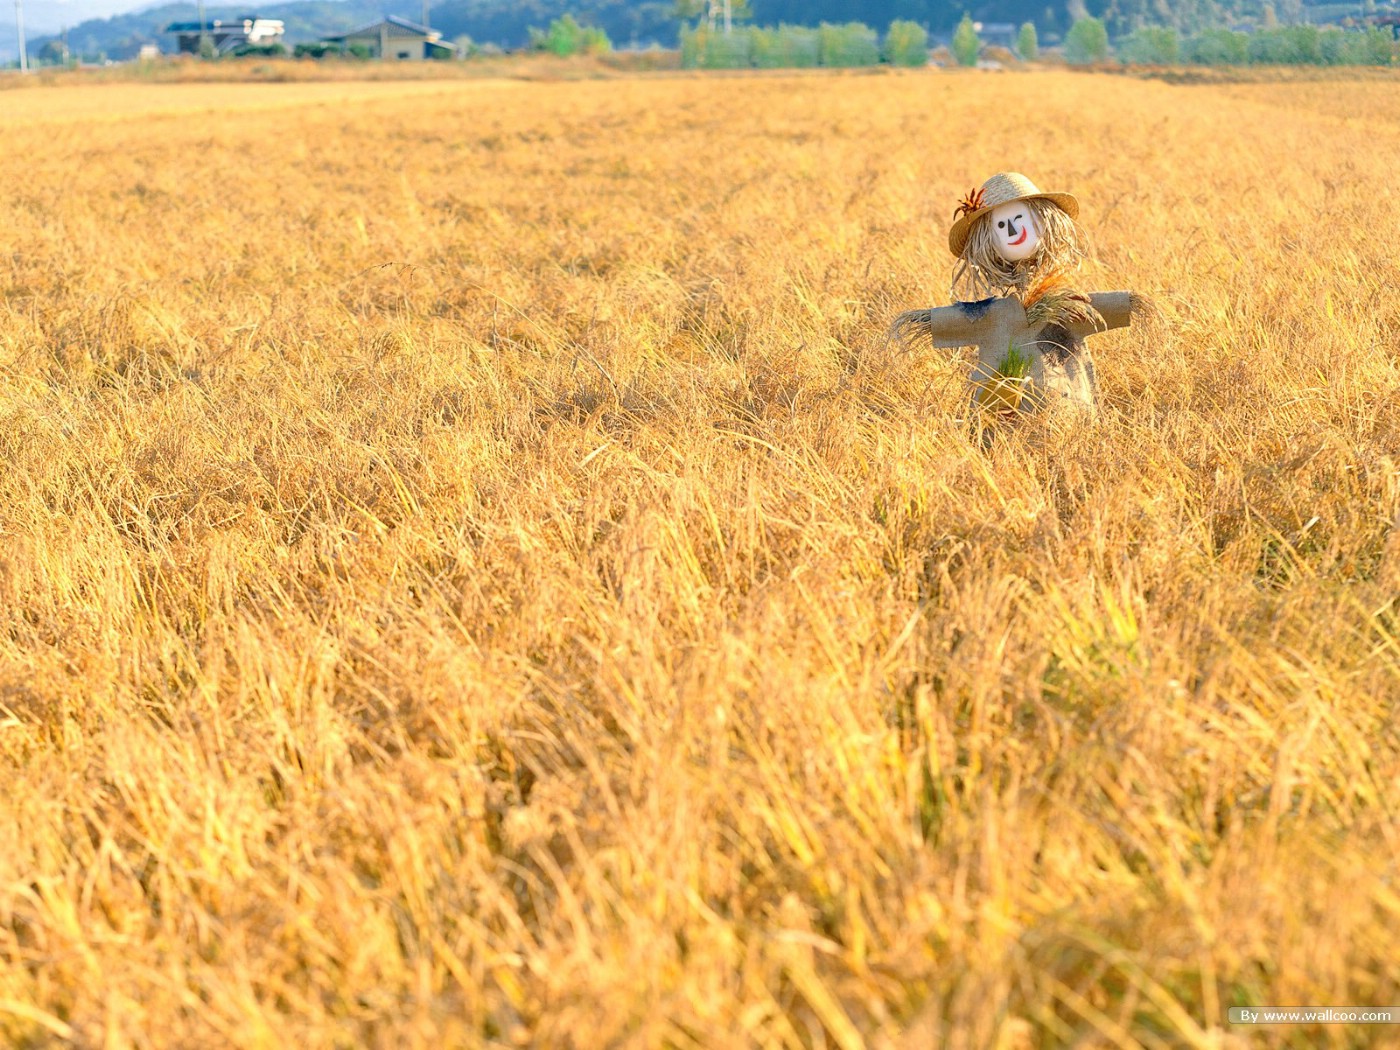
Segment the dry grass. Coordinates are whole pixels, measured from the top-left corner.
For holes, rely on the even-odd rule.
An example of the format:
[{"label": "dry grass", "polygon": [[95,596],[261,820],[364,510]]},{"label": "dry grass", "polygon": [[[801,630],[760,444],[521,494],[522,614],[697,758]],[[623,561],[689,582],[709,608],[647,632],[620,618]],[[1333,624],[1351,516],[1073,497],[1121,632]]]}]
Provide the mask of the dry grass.
[{"label": "dry grass", "polygon": [[[1345,121],[1327,117],[1312,84],[1211,88],[1052,72],[1020,76],[910,75],[362,85],[75,87],[10,94],[0,112],[0,289],[0,529],[0,1044],[23,1047],[804,1046],[868,1047],[1368,1045],[1386,1029],[1230,1029],[1228,1005],[1399,1002],[1400,697],[1400,278],[1393,246],[1400,81],[1374,82]],[[898,310],[946,301],[946,226],[958,193],[1008,165],[1079,194],[1102,260],[1092,285],[1154,294],[1172,323],[1098,337],[1106,416],[1092,431],[1029,428],[982,455],[962,426],[964,362],[887,348],[882,331]]]},{"label": "dry grass", "polygon": [[475,56],[465,60],[422,62],[384,62],[337,58],[243,57],[201,61],[188,56],[166,56],[155,60],[76,69],[41,67],[24,76],[0,76],[0,90],[28,88],[88,86],[111,84],[321,83],[362,84],[509,78],[551,81],[607,78],[620,75],[679,69],[679,52],[653,49],[641,51],[617,51],[595,56],[579,55],[564,59],[537,51]]}]

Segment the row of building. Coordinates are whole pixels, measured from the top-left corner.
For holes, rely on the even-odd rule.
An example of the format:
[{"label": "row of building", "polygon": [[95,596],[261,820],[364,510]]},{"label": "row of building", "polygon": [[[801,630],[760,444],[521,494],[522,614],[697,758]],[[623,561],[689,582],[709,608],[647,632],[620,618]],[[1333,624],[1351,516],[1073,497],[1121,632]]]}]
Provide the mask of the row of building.
[{"label": "row of building", "polygon": [[[339,35],[323,37],[323,44],[351,53],[368,54],[372,58],[413,61],[454,57],[456,50],[454,46],[441,40],[441,33],[397,16],[385,16],[378,21]],[[176,36],[178,52],[197,54],[201,51],[201,40],[207,38],[216,53],[227,54],[249,46],[263,46],[280,43],[285,30],[284,21],[248,16],[238,19],[172,23],[163,30]]]}]

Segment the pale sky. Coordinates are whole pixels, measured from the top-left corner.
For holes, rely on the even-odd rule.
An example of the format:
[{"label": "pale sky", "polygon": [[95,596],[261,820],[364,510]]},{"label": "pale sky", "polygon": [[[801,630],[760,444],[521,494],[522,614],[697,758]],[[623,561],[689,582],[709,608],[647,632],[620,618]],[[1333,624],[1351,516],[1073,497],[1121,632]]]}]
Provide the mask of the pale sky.
[{"label": "pale sky", "polygon": [[[23,0],[23,12],[26,37],[56,33],[66,25],[70,27],[92,18],[103,18],[153,5],[149,0]],[[14,47],[15,28],[13,0],[5,0],[0,6],[0,39],[7,38],[4,42]]]}]

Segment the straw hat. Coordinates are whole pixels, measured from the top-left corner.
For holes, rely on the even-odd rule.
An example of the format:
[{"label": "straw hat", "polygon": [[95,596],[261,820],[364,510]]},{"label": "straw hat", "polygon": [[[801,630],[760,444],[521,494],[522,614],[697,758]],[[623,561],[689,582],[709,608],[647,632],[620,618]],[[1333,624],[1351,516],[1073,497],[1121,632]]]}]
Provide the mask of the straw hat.
[{"label": "straw hat", "polygon": [[1072,218],[1077,218],[1079,209],[1077,199],[1068,193],[1042,192],[1024,175],[1012,171],[993,174],[984,184],[961,202],[956,219],[949,233],[949,247],[953,254],[960,257],[966,245],[972,224],[977,218],[1001,205],[1016,201],[1037,198],[1049,200],[1057,205]]}]

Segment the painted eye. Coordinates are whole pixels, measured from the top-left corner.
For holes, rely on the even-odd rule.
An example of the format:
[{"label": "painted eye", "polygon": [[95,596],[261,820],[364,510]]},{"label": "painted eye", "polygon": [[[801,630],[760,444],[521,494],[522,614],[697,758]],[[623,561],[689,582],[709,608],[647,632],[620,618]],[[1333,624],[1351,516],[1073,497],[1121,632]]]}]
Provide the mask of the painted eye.
[{"label": "painted eye", "polygon": [[997,225],[998,229],[1004,229],[1006,224],[1004,220],[1002,221],[998,221]]},{"label": "painted eye", "polygon": [[1016,220],[1019,221],[1024,219],[1024,215],[1023,214],[1019,214],[1016,216]]}]

